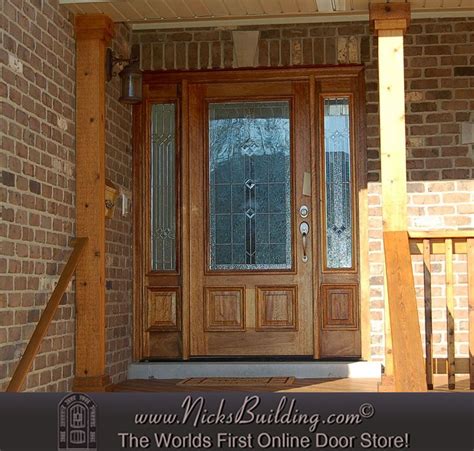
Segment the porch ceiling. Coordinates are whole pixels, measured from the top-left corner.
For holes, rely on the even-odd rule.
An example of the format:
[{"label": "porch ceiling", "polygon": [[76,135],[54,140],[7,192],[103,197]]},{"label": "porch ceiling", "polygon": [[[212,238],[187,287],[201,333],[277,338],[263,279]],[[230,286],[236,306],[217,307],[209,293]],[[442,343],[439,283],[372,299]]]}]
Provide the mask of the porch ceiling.
[{"label": "porch ceiling", "polygon": [[[60,0],[59,3],[65,5],[76,14],[90,14],[105,13],[117,22],[129,22],[133,29],[161,28],[201,26],[229,26],[250,24],[310,22],[368,20],[368,10],[369,0],[94,0]],[[425,17],[474,16],[474,0],[409,0],[412,7],[413,17]],[[372,0],[373,3],[382,3],[386,0]]]}]

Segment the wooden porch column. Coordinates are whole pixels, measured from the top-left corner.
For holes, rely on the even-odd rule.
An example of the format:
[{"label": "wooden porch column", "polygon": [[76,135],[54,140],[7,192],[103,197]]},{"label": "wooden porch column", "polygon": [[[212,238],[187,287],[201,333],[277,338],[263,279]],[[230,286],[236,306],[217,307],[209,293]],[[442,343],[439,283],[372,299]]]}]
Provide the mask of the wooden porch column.
[{"label": "wooden porch column", "polygon": [[103,391],[110,382],[109,377],[105,373],[105,139],[105,57],[106,49],[113,35],[113,22],[106,15],[78,15],[75,22],[76,38],[76,203],[76,227],[78,236],[88,237],[88,244],[76,273],[76,361],[73,391]]},{"label": "wooden porch column", "polygon": [[[383,231],[407,231],[407,195],[406,162],[405,109],[404,64],[404,36],[410,20],[410,3],[371,3],[370,8],[370,21],[374,32],[378,39],[379,108],[380,126],[381,170]],[[387,285],[387,274],[385,269],[384,297],[385,301],[385,376],[382,381],[381,391],[395,389],[394,377],[394,366],[391,329]]]}]

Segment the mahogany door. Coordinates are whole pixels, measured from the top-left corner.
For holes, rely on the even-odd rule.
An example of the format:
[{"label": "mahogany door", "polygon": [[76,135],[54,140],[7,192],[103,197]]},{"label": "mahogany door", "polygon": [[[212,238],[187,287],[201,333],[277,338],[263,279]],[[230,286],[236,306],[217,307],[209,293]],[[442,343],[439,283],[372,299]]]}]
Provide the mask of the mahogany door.
[{"label": "mahogany door", "polygon": [[314,355],[313,291],[313,259],[311,254],[313,230],[311,206],[310,95],[307,81],[272,81],[268,82],[197,83],[189,85],[190,167],[188,176],[190,205],[190,356],[295,356]]}]

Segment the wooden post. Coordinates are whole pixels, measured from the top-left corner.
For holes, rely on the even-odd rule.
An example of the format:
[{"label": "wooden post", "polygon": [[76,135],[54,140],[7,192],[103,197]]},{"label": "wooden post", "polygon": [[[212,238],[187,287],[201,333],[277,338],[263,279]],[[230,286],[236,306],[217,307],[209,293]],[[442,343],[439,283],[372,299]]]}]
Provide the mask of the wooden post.
[{"label": "wooden post", "polygon": [[386,231],[384,235],[384,249],[386,264],[386,280],[390,311],[393,348],[393,357],[394,371],[393,375],[394,391],[403,392],[419,392],[426,391],[426,381],[425,366],[422,348],[420,328],[417,309],[416,294],[413,273],[411,269],[412,262],[411,258],[408,235],[407,231]]},{"label": "wooden post", "polygon": [[106,15],[78,15],[75,20],[76,40],[76,221],[77,235],[90,238],[76,273],[76,364],[73,391],[104,391],[110,382],[105,370],[105,199],[105,59],[106,49],[113,35],[113,22]]},{"label": "wooden post", "polygon": [[453,242],[452,238],[446,238],[445,241],[446,288],[446,305],[447,327],[447,350],[448,372],[448,386],[449,390],[455,390],[455,331],[454,308],[454,290],[453,267]]},{"label": "wooden post", "polygon": [[431,245],[429,239],[423,239],[423,252],[424,274],[424,296],[425,318],[425,344],[426,364],[427,388],[432,391],[433,388],[433,358],[432,335],[432,306],[431,273]]},{"label": "wooden post", "polygon": [[[370,3],[370,23],[378,39],[379,97],[382,199],[383,231],[407,231],[406,153],[405,118],[404,57],[403,48],[404,36],[410,20],[410,3]],[[388,302],[387,279],[387,273],[385,269],[385,285],[384,289],[385,307],[385,375],[382,381],[381,390],[388,391],[395,389],[393,367],[393,356],[390,315]]]}]

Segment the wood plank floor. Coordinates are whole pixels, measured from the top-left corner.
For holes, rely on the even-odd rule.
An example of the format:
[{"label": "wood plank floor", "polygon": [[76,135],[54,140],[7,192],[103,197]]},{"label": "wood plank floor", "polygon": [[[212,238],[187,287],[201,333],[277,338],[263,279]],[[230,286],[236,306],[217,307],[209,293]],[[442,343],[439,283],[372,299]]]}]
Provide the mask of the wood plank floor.
[{"label": "wood plank floor", "polygon": [[[377,392],[377,387],[378,379],[296,379],[292,385],[281,387],[270,386],[272,385],[254,387],[250,386],[196,386],[176,385],[181,380],[164,380],[152,379],[146,380],[142,379],[128,380],[110,387],[110,391],[119,392],[194,392],[198,391],[203,392],[217,392],[228,391],[251,392],[366,392]],[[456,382],[456,391],[469,391],[469,375],[457,375]],[[435,391],[448,391],[447,380],[447,375],[435,375],[434,381],[435,385]]]}]

